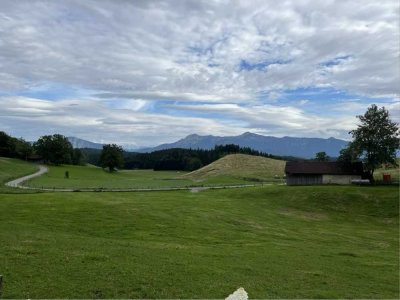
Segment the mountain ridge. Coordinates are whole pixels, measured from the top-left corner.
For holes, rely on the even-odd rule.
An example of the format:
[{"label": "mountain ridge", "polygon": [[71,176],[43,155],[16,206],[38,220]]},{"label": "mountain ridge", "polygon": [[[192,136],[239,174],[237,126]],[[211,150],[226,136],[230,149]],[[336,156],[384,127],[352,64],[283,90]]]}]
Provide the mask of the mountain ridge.
[{"label": "mountain ridge", "polygon": [[[161,144],[157,146],[137,149],[124,149],[130,152],[150,152],[172,148],[197,149],[213,149],[216,145],[235,144],[241,147],[248,147],[254,150],[278,156],[290,156],[302,158],[313,158],[317,152],[325,151],[328,156],[335,157],[339,156],[340,150],[346,147],[349,142],[331,137],[325,139],[321,138],[292,137],[288,136],[281,137],[266,136],[248,132],[242,134],[235,136],[220,136],[191,134],[175,142]],[[102,149],[103,144],[91,142],[86,140],[75,137],[67,137],[74,148],[83,148]]]},{"label": "mountain ridge", "polygon": [[175,142],[162,144],[154,147],[145,148],[134,150],[140,152],[150,152],[172,148],[213,149],[216,145],[231,144],[235,144],[244,147],[249,147],[255,150],[275,155],[286,156],[294,156],[304,158],[313,158],[317,152],[324,151],[331,157],[338,157],[340,150],[346,147],[349,142],[331,137],[326,139],[320,138],[292,137],[287,136],[283,137],[265,136],[249,132],[236,136],[225,136],[225,137],[209,135],[202,136],[197,134],[191,134]]}]

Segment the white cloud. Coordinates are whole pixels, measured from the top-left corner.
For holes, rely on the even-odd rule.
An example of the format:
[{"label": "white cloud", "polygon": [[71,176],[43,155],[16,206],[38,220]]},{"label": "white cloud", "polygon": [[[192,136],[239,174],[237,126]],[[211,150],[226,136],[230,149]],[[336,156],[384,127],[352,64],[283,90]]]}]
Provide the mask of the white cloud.
[{"label": "white cloud", "polygon": [[[54,81],[112,93],[131,93],[199,100],[238,100],[246,101],[255,97],[261,92],[308,86],[330,86],[368,95],[393,95],[398,93],[399,70],[398,61],[399,49],[398,45],[399,33],[398,2],[332,1],[315,2],[303,1],[284,2],[268,1],[237,1],[227,3],[223,1],[146,1],[141,3],[128,1],[72,1],[3,1],[0,19],[0,61],[2,68],[0,75],[0,88],[5,89],[18,89],[37,82]],[[327,69],[319,64],[344,54],[351,55],[352,59],[344,63]],[[271,62],[264,70],[239,71],[239,65],[242,60],[252,64]],[[285,64],[272,64],[281,61]]]},{"label": "white cloud", "polygon": [[[53,83],[93,92],[92,100],[82,99],[55,101],[11,96],[0,98],[0,126],[9,132],[33,138],[53,131],[95,140],[118,141],[140,145],[150,145],[173,140],[194,132],[201,134],[236,134],[248,131],[277,135],[344,137],[355,124],[354,113],[362,113],[364,103],[348,102],[348,106],[340,102],[326,103],[300,98],[288,105],[279,102],[285,91],[301,88],[326,87],[365,97],[388,97],[394,100],[388,107],[394,117],[398,119],[399,70],[399,3],[395,0],[377,2],[360,0],[348,1],[283,1],[263,0],[241,1],[145,1],[107,0],[25,1],[3,0],[0,16],[0,94],[14,95]],[[173,116],[145,111],[160,100],[170,100],[170,108],[188,115]],[[200,117],[190,117],[201,112],[205,113]],[[209,114],[218,113],[218,118]]]},{"label": "white cloud", "polygon": [[250,129],[250,131],[257,132],[264,134],[272,134],[276,136],[320,137],[334,137],[348,139],[348,130],[355,128],[356,120],[355,115],[347,114],[339,116],[320,116],[292,106],[257,105],[247,107],[243,107],[236,104],[204,104],[202,105],[168,105],[168,107],[183,110],[188,110],[207,113],[213,112],[222,113],[228,118],[235,120],[240,120],[244,127]]},{"label": "white cloud", "polygon": [[234,128],[219,122],[205,118],[183,117],[176,117],[158,114],[144,113],[130,109],[112,108],[100,101],[90,100],[72,100],[52,101],[21,97],[0,97],[0,127],[15,136],[23,136],[29,140],[36,140],[39,136],[47,134],[60,133],[68,136],[72,135],[98,142],[114,142],[133,145],[139,147],[156,145],[163,142],[170,142],[195,132],[205,135],[211,132],[217,135],[235,135],[244,132],[244,128]]}]

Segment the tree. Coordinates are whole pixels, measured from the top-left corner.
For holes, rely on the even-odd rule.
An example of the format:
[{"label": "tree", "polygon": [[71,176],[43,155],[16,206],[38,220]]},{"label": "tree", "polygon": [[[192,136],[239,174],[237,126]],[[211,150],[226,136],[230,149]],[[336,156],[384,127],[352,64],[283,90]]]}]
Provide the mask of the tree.
[{"label": "tree", "polygon": [[317,152],[315,156],[315,160],[318,161],[327,161],[329,160],[329,156],[325,153],[327,152],[321,151],[323,152]]},{"label": "tree", "polygon": [[72,164],[77,165],[82,165],[84,159],[83,154],[81,150],[77,148],[74,148],[72,154]]},{"label": "tree", "polygon": [[4,132],[0,131],[0,156],[11,157],[16,157],[18,158],[27,160],[28,157],[32,154],[33,150],[31,143],[28,142],[21,138],[18,139],[14,137],[10,136]]},{"label": "tree", "polygon": [[188,159],[185,162],[185,168],[183,168],[187,171],[193,171],[198,169],[202,167],[203,165],[201,161],[198,157],[192,157]]},{"label": "tree", "polygon": [[349,142],[346,148],[342,148],[344,149],[340,150],[340,154],[337,161],[348,164],[351,163],[358,161],[359,157],[358,156],[357,151],[354,146],[353,143]]},{"label": "tree", "polygon": [[103,169],[108,168],[110,172],[114,171],[118,168],[122,168],[124,163],[123,158],[123,148],[115,144],[106,144],[108,145],[104,145],[100,156],[100,165],[101,165]]},{"label": "tree", "polygon": [[73,149],[71,144],[65,136],[58,134],[48,135],[40,137],[36,143],[34,144],[34,148],[37,154],[41,156],[45,162],[49,162],[57,165],[62,164],[71,164],[72,160]]},{"label": "tree", "polygon": [[373,181],[373,174],[375,169],[385,163],[396,164],[396,152],[399,148],[400,142],[399,137],[399,129],[398,124],[390,120],[388,111],[384,107],[379,108],[374,104],[369,107],[364,115],[356,116],[359,118],[360,122],[356,129],[349,132],[352,136],[354,138],[348,151],[363,159],[371,181]]},{"label": "tree", "polygon": [[12,157],[15,156],[15,144],[13,141],[12,137],[2,131],[0,131],[0,156],[8,157]]},{"label": "tree", "polygon": [[19,158],[27,160],[29,156],[33,153],[33,149],[32,144],[20,138],[15,140],[15,149],[16,153]]}]

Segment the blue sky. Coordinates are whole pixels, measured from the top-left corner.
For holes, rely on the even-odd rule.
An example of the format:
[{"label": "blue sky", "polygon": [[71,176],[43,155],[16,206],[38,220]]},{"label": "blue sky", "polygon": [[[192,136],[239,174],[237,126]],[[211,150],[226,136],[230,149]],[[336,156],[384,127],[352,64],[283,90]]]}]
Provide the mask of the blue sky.
[{"label": "blue sky", "polygon": [[176,140],[190,134],[237,135],[247,131],[271,136],[332,137],[350,139],[348,132],[358,124],[355,116],[364,113],[369,105],[385,106],[395,121],[400,122],[399,85],[399,1],[292,1],[280,2],[264,0],[240,1],[96,1],[41,1],[18,1],[4,0],[0,17],[0,130],[32,141],[45,134],[59,133],[99,142],[112,142],[131,147],[145,147]]}]

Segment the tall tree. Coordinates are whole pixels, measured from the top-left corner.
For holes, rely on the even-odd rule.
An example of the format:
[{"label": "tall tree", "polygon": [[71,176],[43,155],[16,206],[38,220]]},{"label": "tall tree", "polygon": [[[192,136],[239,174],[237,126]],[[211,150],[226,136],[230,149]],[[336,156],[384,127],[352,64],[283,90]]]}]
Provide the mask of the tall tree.
[{"label": "tall tree", "polygon": [[100,156],[100,163],[103,169],[104,168],[108,168],[110,172],[114,171],[118,168],[122,168],[124,163],[123,156],[123,148],[115,144],[106,144],[108,145],[104,145]]},{"label": "tall tree", "polygon": [[364,115],[356,116],[360,119],[360,123],[355,130],[350,131],[350,134],[352,134],[353,140],[351,144],[352,149],[358,156],[363,158],[364,162],[369,174],[371,180],[373,180],[373,174],[375,169],[386,163],[396,164],[396,152],[399,148],[400,143],[399,136],[399,129],[398,124],[392,121],[389,116],[389,112],[384,107],[379,108],[374,104],[369,107]]},{"label": "tall tree", "polygon": [[47,135],[40,137],[34,145],[37,154],[38,154],[43,158],[45,162],[49,162],[57,165],[62,164],[71,164],[72,160],[73,149],[71,144],[65,136],[58,134],[52,135]]}]

